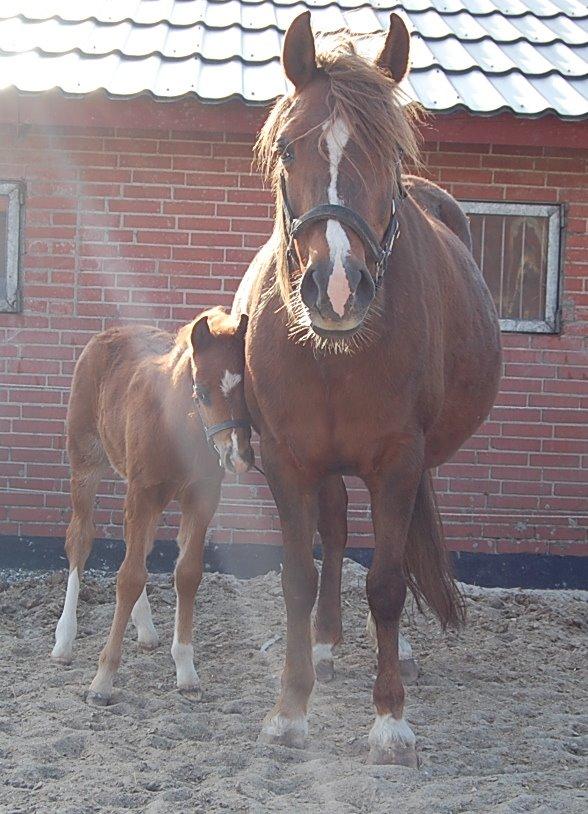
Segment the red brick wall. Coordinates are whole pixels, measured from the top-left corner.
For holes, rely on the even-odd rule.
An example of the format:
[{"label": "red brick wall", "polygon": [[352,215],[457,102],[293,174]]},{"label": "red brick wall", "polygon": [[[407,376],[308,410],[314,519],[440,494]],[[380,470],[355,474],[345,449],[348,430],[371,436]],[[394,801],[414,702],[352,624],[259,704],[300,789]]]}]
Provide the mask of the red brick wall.
[{"label": "red brick wall", "polygon": [[[0,179],[24,179],[27,193],[22,264],[24,312],[19,315],[0,314],[0,535],[63,536],[69,515],[68,474],[63,432],[69,383],[75,360],[90,335],[114,323],[138,320],[173,330],[204,306],[230,302],[244,268],[270,229],[271,201],[251,167],[251,137],[176,132],[65,128],[23,128],[1,125]],[[483,428],[451,462],[440,468],[437,485],[448,537],[452,548],[490,552],[520,551],[586,554],[586,467],[588,452],[585,418],[588,395],[582,346],[588,308],[588,212],[586,153],[572,150],[428,143],[426,159],[429,175],[460,198],[568,203],[561,336],[505,334],[505,375],[497,405]],[[279,542],[278,523],[269,491],[257,473],[235,482],[228,480],[211,535],[214,542]],[[100,489],[96,514],[100,536],[120,538],[122,483],[109,480]],[[370,545],[371,529],[363,489],[352,483],[350,519],[351,545]],[[159,536],[173,537],[178,514],[172,510],[166,515]]]}]

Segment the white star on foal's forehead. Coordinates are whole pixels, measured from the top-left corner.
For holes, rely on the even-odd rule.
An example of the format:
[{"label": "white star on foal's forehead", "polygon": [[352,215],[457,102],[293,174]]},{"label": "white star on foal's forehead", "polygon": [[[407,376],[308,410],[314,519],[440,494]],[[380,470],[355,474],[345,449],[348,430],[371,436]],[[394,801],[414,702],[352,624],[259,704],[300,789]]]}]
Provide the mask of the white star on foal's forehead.
[{"label": "white star on foal's forehead", "polygon": [[240,383],[242,378],[241,374],[231,372],[226,370],[223,375],[220,386],[221,391],[226,398],[236,386]]}]

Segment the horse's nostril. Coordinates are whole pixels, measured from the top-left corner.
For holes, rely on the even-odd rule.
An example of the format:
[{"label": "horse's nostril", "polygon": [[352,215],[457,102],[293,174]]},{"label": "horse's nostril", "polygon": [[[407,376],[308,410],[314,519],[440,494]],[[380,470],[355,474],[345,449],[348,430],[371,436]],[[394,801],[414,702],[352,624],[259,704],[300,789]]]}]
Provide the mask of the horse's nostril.
[{"label": "horse's nostril", "polygon": [[307,307],[316,307],[319,294],[319,289],[314,276],[316,270],[313,266],[309,266],[303,276],[300,289],[300,295],[303,302]]},{"label": "horse's nostril", "polygon": [[360,271],[360,277],[356,288],[354,292],[356,305],[363,307],[367,307],[373,299],[375,295],[375,284],[373,279],[367,268],[362,268]]}]

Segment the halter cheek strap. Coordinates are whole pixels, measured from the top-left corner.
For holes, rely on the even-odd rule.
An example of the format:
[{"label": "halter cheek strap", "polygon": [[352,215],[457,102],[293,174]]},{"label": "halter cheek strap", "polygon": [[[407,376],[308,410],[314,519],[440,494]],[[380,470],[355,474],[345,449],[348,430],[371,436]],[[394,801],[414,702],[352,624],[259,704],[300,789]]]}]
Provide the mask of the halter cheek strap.
[{"label": "halter cheek strap", "polygon": [[[287,193],[285,177],[282,173],[280,180],[283,205],[283,214],[288,240],[287,255],[290,263],[294,264],[296,260],[294,245],[296,238],[305,227],[316,222],[333,219],[349,227],[356,233],[370,253],[375,263],[376,272],[375,287],[379,285],[387,267],[387,263],[400,229],[397,213],[397,198],[392,199],[391,206],[391,215],[381,243],[368,222],[355,211],[345,206],[337,204],[325,204],[314,207],[299,217],[295,217]],[[403,199],[407,195],[400,184],[401,193],[399,200]]]}]

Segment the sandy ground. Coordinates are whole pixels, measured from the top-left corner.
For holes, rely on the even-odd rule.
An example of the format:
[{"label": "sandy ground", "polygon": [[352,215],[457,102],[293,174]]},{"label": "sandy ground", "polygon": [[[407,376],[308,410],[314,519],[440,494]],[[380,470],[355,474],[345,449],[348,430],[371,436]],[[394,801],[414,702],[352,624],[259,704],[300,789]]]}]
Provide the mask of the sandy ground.
[{"label": "sandy ground", "polygon": [[[585,666],[586,594],[469,589],[467,630],[443,636],[432,619],[410,614],[406,627],[422,670],[417,684],[409,688],[406,716],[416,733],[421,769],[366,766],[367,734],[372,718],[371,691],[376,659],[364,632],[367,608],[364,593],[364,568],[347,563],[344,580],[345,643],[339,648],[336,681],[316,688],[310,718],[310,739],[305,751],[256,744],[261,719],[273,703],[283,651],[284,614],[279,577],[275,573],[245,582],[215,574],[205,576],[198,598],[197,663],[206,694],[198,704],[177,695],[169,647],[172,635],[174,597],[169,576],[153,578],[149,591],[162,644],[153,654],[140,653],[130,627],[112,706],[92,709],[83,700],[113,613],[113,576],[87,575],[81,597],[78,640],[73,665],[64,668],[49,662],[53,631],[64,595],[65,574],[0,575],[0,812],[87,814],[94,812],[334,812],[435,812],[567,812],[588,812],[585,788],[588,711]],[[259,648],[277,635],[279,639],[264,653]]]}]

